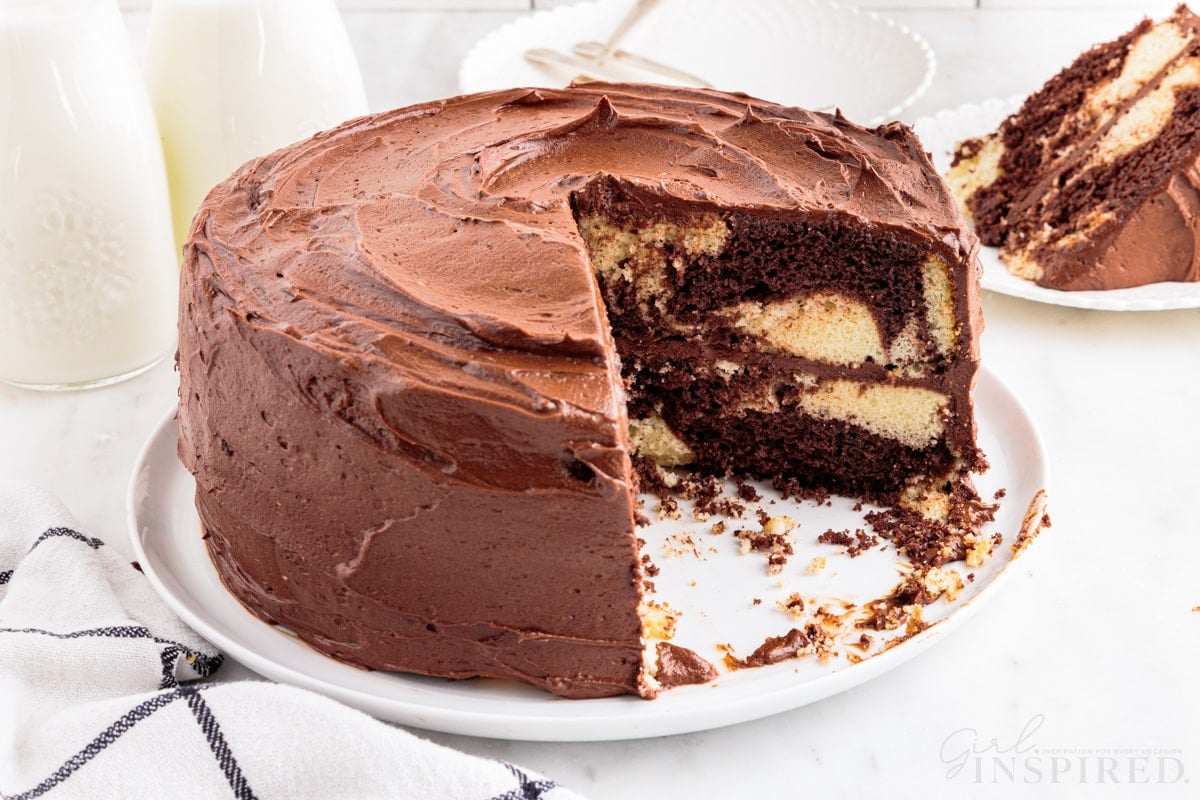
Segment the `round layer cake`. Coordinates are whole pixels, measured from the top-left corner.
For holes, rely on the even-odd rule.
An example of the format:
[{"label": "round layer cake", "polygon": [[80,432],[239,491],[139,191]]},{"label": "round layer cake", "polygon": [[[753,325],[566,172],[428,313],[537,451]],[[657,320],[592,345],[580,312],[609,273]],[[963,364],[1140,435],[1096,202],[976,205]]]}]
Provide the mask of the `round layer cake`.
[{"label": "round layer cake", "polygon": [[929,516],[943,515],[949,487],[981,467],[971,406],[979,327],[976,243],[911,131],[897,123],[868,131],[845,120],[713,91],[591,84],[560,90],[515,90],[454,98],[358,119],[246,165],[209,195],[195,219],[185,254],[180,331],[180,457],[197,480],[197,504],[210,553],[226,586],[247,608],[336,658],[365,667],[453,677],[507,676],[572,698],[637,693],[713,675],[702,661],[661,642],[646,606],[636,526],[636,461],[715,473],[736,472],[906,504]]}]

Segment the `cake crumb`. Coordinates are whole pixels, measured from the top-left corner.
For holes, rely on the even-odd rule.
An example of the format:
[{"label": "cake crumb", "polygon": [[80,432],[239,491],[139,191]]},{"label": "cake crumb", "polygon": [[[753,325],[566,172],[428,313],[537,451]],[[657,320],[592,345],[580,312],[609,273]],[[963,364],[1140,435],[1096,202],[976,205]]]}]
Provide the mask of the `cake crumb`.
[{"label": "cake crumb", "polygon": [[988,537],[969,535],[963,538],[968,547],[965,557],[965,562],[968,567],[975,568],[982,566],[985,561],[990,555],[992,551],[992,545]]},{"label": "cake crumb", "polygon": [[944,595],[947,601],[954,601],[964,587],[963,581],[957,571],[950,569],[944,569],[935,567],[926,571],[922,579],[926,591],[933,597]]},{"label": "cake crumb", "polygon": [[752,599],[752,606],[758,606],[762,604],[762,599],[757,597]]},{"label": "cake crumb", "polygon": [[855,558],[878,544],[881,539],[876,535],[869,534],[860,528],[855,530],[853,534],[847,529],[839,531],[829,529],[816,538],[819,543],[839,545],[846,548],[844,552],[851,558]]},{"label": "cake crumb", "polygon": [[[787,562],[787,557],[794,554],[793,545],[789,534],[785,532],[772,533],[765,530],[759,531],[753,531],[746,529],[734,530],[734,536],[739,540],[740,554],[745,555],[753,551],[766,552],[768,556],[768,566],[767,571],[769,575],[776,575],[780,573]],[[775,530],[781,530],[785,525],[781,523],[775,526]]]},{"label": "cake crumb", "polygon": [[657,519],[661,521],[668,519],[676,520],[680,519],[680,514],[677,500],[672,497],[668,497],[660,499],[657,511]]},{"label": "cake crumb", "polygon": [[805,569],[808,574],[820,574],[825,570],[827,563],[826,557],[813,557]]},{"label": "cake crumb", "polygon": [[[999,505],[982,502],[968,483],[955,484],[946,498],[945,519],[931,519],[913,510],[897,507],[867,513],[864,519],[876,534],[889,541],[917,567],[937,567],[952,561],[966,560],[968,548],[967,538],[971,537],[972,545],[987,522],[993,521]],[[998,543],[993,536],[993,546]]]},{"label": "cake crumb", "polygon": [[718,521],[711,526],[711,530],[712,534],[717,535],[721,535],[725,533],[727,529],[727,523],[723,521]]},{"label": "cake crumb", "polygon": [[848,546],[854,542],[853,538],[850,534],[848,529],[840,531],[836,531],[832,529],[828,529],[817,537],[817,542],[822,543],[844,546]]},{"label": "cake crumb", "polygon": [[690,531],[684,530],[667,536],[663,543],[663,557],[678,557],[690,555],[701,561],[706,561],[706,557]]},{"label": "cake crumb", "polygon": [[644,625],[643,634],[645,638],[650,638],[666,640],[673,638],[680,613],[672,608],[665,602],[649,600],[645,602],[641,614]]},{"label": "cake crumb", "polygon": [[777,606],[783,611],[794,617],[798,617],[802,616],[805,606],[804,601],[798,593],[793,593],[788,597],[786,601],[777,601]]},{"label": "cake crumb", "polygon": [[905,625],[908,635],[888,641],[887,647],[892,647],[928,626],[922,619],[920,609],[944,596],[952,602],[963,588],[963,582],[956,571],[932,567],[917,567],[900,581],[890,594],[864,604],[868,616],[856,623],[856,627],[879,631],[894,630]]},{"label": "cake crumb", "polygon": [[737,480],[736,486],[738,497],[747,502],[752,502],[761,499],[761,496],[753,486],[741,480]]},{"label": "cake crumb", "polygon": [[798,522],[789,516],[783,515],[768,518],[762,527],[765,533],[773,535],[777,535],[789,534],[799,526]]},{"label": "cake crumb", "polygon": [[693,513],[696,518],[705,521],[712,516],[718,516],[730,518],[743,518],[746,509],[744,504],[736,499],[724,495],[724,482],[712,475],[690,475],[681,481],[680,486],[684,497],[693,501]]}]

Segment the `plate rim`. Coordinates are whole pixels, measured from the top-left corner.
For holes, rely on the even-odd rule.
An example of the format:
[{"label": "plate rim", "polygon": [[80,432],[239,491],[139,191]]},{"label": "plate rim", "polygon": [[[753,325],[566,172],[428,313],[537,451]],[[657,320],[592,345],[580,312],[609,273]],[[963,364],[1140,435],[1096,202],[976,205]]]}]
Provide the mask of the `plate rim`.
[{"label": "plate rim", "polygon": [[[886,110],[877,114],[863,123],[869,127],[893,120],[923,97],[932,85],[937,73],[937,60],[936,53],[925,37],[904,23],[874,10],[846,5],[836,0],[798,0],[808,6],[824,6],[848,15],[865,17],[896,30],[899,35],[911,41],[923,56],[925,67],[922,78],[909,93]],[[606,5],[615,5],[622,0],[586,0],[535,10],[531,13],[504,23],[480,37],[469,49],[460,62],[457,77],[458,90],[462,93],[470,93],[467,84],[473,80],[472,70],[481,53],[496,39],[510,35],[512,30],[529,24],[528,20],[549,15],[566,16],[584,12],[579,10]],[[797,0],[792,0],[788,7],[797,6]],[[729,87],[728,91],[736,91],[736,87]]]},{"label": "plate rim", "polygon": [[[999,248],[981,245],[980,251],[983,268],[980,283],[982,289],[1043,304],[1097,311],[1164,311],[1200,308],[1200,283],[1174,282],[1160,282],[1122,289],[1075,291],[1052,289],[1011,275],[999,257]],[[973,115],[1000,114],[1000,121],[1020,108],[1028,96],[1017,94],[1005,98],[991,97],[975,102],[968,102],[938,110],[915,119],[911,126],[922,137],[925,129],[936,129]],[[1153,287],[1179,286],[1192,290],[1190,294],[1159,297],[1144,297],[1146,286]],[[980,131],[971,135],[988,132]]]},{"label": "plate rim", "polygon": [[[139,510],[144,499],[139,491],[156,449],[163,447],[163,436],[176,427],[177,409],[172,408],[139,449],[126,494],[127,524],[135,559],[159,596],[190,627],[220,650],[264,678],[314,691],[388,721],[448,733],[498,739],[554,742],[631,740],[714,729],[771,716],[818,702],[871,680],[914,658],[972,618],[982,601],[995,595],[1026,548],[1013,549],[1006,538],[1003,553],[1006,560],[996,574],[975,594],[965,600],[945,618],[887,650],[814,679],[795,684],[767,687],[748,697],[736,694],[675,707],[668,698],[649,701],[630,696],[592,700],[570,700],[540,696],[534,713],[496,713],[421,704],[419,700],[388,697],[333,682],[255,651],[235,635],[210,623],[169,587],[142,539]],[[978,383],[1019,414],[1030,434],[1027,445],[1037,460],[1043,504],[1051,489],[1050,461],[1041,432],[1019,397],[992,371],[981,364]],[[243,608],[231,594],[226,597],[240,607],[250,623],[286,635]],[[649,713],[617,716],[606,709],[618,702]],[[706,691],[720,684],[720,677],[715,683],[696,687],[681,687],[670,692]],[[569,716],[545,715],[546,709],[571,708]],[[308,655],[335,661],[309,648]],[[175,457],[172,468],[185,470]],[[334,661],[338,668],[357,669]],[[216,573],[207,557],[203,563]],[[420,694],[420,686],[406,687]],[[1036,489],[1028,503],[1037,501]],[[584,704],[606,702],[604,707]],[[606,710],[588,713],[589,707]]]}]

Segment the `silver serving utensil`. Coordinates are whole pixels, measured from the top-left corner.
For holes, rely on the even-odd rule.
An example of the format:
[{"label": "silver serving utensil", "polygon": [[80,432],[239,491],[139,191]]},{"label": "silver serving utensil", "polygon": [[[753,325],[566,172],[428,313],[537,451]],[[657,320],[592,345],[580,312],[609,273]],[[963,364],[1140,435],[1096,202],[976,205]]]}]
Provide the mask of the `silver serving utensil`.
[{"label": "silver serving utensil", "polygon": [[582,42],[574,46],[571,53],[566,53],[550,48],[531,48],[524,53],[524,57],[532,63],[581,70],[575,80],[622,80],[610,68],[611,62],[618,61],[645,72],[703,88],[711,85],[697,76],[650,59],[618,48],[619,43],[629,31],[659,0],[639,0],[617,24],[605,42]]},{"label": "silver serving utensil", "polygon": [[712,88],[710,83],[699,76],[623,49],[606,50],[606,46],[599,42],[587,41],[578,43],[572,49],[573,53],[583,58],[592,60],[602,65],[611,60],[625,63],[642,71],[662,76],[692,86],[703,88]]},{"label": "silver serving utensil", "polygon": [[620,20],[594,58],[602,65],[606,64],[617,48],[620,41],[632,28],[653,6],[657,4],[658,0],[638,0],[625,17]]},{"label": "silver serving utensil", "polygon": [[542,66],[563,67],[577,72],[573,80],[585,82],[600,81],[620,81],[619,77],[600,69],[595,61],[548,48],[531,48],[524,53],[525,59],[531,63]]}]

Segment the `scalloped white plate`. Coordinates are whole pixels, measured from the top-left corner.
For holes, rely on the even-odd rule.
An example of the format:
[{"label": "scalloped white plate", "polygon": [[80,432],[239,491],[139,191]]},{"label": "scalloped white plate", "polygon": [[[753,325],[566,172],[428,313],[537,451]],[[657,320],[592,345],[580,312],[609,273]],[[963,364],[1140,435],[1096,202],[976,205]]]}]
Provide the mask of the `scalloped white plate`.
[{"label": "scalloped white plate", "polygon": [[[1163,282],[1125,289],[1098,291],[1064,291],[1046,288],[1012,275],[1000,260],[998,247],[982,247],[980,255],[984,270],[980,285],[985,289],[1038,302],[1085,309],[1115,311],[1146,311],[1200,308],[1200,283]],[[935,166],[943,174],[949,169],[956,144],[966,139],[992,132],[1009,115],[1016,111],[1024,100],[1021,95],[1002,100],[992,98],[979,104],[967,104],[918,119],[913,127],[925,146],[932,154]]]},{"label": "scalloped white plate", "polygon": [[[869,632],[875,642],[865,655],[853,650],[861,631],[850,629],[838,644],[839,655],[824,663],[812,655],[762,668],[722,673],[713,684],[675,688],[651,702],[629,697],[568,701],[510,681],[482,679],[455,682],[416,675],[358,670],[318,653],[284,631],[252,616],[224,589],[204,547],[194,502],[195,482],[176,457],[177,428],[172,415],[152,435],[136,463],[128,495],[129,526],[137,560],[153,585],[180,617],[220,649],[266,677],[318,691],[386,720],[435,730],[497,738],[562,741],[630,739],[704,730],[764,717],[820,700],[880,675],[920,653],[968,619],[982,598],[992,595],[1019,551],[1010,547],[1032,512],[1040,520],[1048,484],[1048,461],[1035,426],[1017,400],[992,373],[982,369],[976,395],[981,445],[993,467],[976,481],[984,499],[1003,486],[1008,492],[988,533],[1001,533],[1005,539],[952,603],[941,600],[922,609],[931,627],[905,641],[894,632]],[[744,658],[768,636],[779,636],[800,623],[775,605],[798,591],[812,610],[822,603],[864,602],[886,595],[899,580],[903,565],[891,546],[877,547],[853,559],[814,540],[824,530],[864,527],[862,510],[855,512],[850,501],[835,497],[829,506],[778,499],[778,494],[760,485],[770,515],[789,514],[801,522],[794,536],[796,552],[780,575],[768,576],[763,553],[740,554],[733,533],[717,535],[685,513],[682,519],[657,522],[639,531],[660,571],[655,597],[681,613],[674,640],[720,665],[719,643],[729,643]],[[664,543],[690,530],[698,554],[666,555]],[[806,571],[812,557],[826,557],[826,568],[817,575]],[[1006,632],[989,630],[987,635],[1019,636],[1018,624]],[[857,663],[846,654],[865,656]]]},{"label": "scalloped white plate", "polygon": [[[745,92],[774,102],[814,109],[840,108],[849,119],[872,126],[895,117],[927,91],[935,72],[935,56],[925,40],[894,20],[823,0],[756,0],[739,4],[723,0],[661,0],[622,40],[619,47],[700,76],[717,89]],[[634,0],[599,0],[541,10],[502,27],[482,38],[465,57],[458,78],[463,93],[524,86],[564,86],[579,70],[532,65],[522,56],[528,48],[545,47],[566,51],[582,40],[604,41]],[[621,79],[666,84],[665,79],[629,68],[620,74]]]}]

